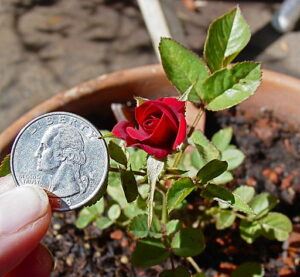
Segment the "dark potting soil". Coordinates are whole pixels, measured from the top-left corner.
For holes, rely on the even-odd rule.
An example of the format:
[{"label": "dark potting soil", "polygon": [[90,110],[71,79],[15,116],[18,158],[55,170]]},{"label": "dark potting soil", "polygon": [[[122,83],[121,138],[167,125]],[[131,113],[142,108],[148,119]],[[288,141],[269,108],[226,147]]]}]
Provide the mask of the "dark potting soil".
[{"label": "dark potting soil", "polygon": [[[231,110],[212,115],[208,114],[207,135],[211,135],[221,127],[232,126],[234,130],[234,142],[246,155],[246,161],[234,172],[236,179],[228,186],[246,185],[255,187],[257,192],[267,191],[280,198],[280,204],[274,209],[288,215],[294,224],[294,231],[289,240],[283,243],[260,238],[251,245],[243,241],[240,237],[237,224],[228,229],[218,232],[212,224],[205,229],[206,245],[205,251],[195,259],[201,268],[205,271],[207,276],[226,277],[242,262],[253,261],[264,263],[265,276],[271,277],[280,276],[300,276],[300,132],[275,118],[270,112],[265,112],[257,119],[250,118],[237,110]],[[44,241],[54,255],[56,265],[52,276],[150,276],[157,276],[163,266],[157,266],[147,270],[133,268],[130,262],[130,255],[134,247],[134,240],[127,236],[125,232],[114,227],[102,232],[94,226],[90,226],[83,230],[78,230],[74,225],[76,212],[54,214],[53,223]],[[193,268],[183,261],[184,265],[189,267],[190,271],[194,273]],[[164,266],[170,268],[167,262]],[[177,259],[175,263],[181,263]]]}]

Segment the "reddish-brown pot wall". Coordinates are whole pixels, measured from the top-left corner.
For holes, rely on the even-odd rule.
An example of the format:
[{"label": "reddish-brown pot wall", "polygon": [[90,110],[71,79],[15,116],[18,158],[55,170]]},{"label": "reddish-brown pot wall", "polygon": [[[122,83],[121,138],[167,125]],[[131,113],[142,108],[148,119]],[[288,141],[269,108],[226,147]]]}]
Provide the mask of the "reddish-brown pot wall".
[{"label": "reddish-brown pot wall", "polygon": [[[124,70],[109,74],[103,75],[93,80],[81,84],[69,90],[60,93],[37,106],[21,117],[0,134],[0,156],[2,157],[10,151],[10,147],[16,135],[25,124],[35,117],[48,112],[60,110],[72,112],[87,117],[105,116],[110,113],[110,104],[114,102],[125,102],[133,97],[137,95],[147,98],[152,98],[160,96],[176,95],[176,91],[170,84],[166,78],[160,65],[150,65],[132,69]],[[252,97],[243,103],[240,108],[247,111],[250,116],[256,116],[261,109],[268,109],[274,111],[275,115],[295,126],[300,126],[300,80],[278,73],[267,70],[263,71],[263,82],[256,95]],[[188,118],[197,109],[190,108]]]}]

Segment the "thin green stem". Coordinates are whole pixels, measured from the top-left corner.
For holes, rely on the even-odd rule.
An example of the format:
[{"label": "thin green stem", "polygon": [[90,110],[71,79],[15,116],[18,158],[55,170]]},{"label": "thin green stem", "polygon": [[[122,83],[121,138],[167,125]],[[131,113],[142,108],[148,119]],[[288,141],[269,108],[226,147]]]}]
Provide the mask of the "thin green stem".
[{"label": "thin green stem", "polygon": [[201,269],[192,257],[187,257],[186,259],[193,267],[196,271],[198,273],[202,273],[202,270]]},{"label": "thin green stem", "polygon": [[165,224],[167,223],[168,219],[167,203],[167,198],[165,193],[163,193],[162,211],[162,223]]},{"label": "thin green stem", "polygon": [[[132,171],[135,175],[142,176],[146,176],[146,173],[145,172],[132,170]],[[120,172],[119,168],[114,167],[110,167],[109,170],[109,171],[113,172],[120,173]],[[175,175],[171,172],[173,171],[168,171],[168,170],[167,168],[165,173],[168,174],[170,174],[176,176],[178,175]]]},{"label": "thin green stem", "polygon": [[176,153],[175,158],[173,165],[173,168],[179,167],[178,166],[181,160],[183,153],[185,149],[184,150],[180,150],[180,152]]},{"label": "thin green stem", "polygon": [[[132,171],[135,175],[144,176],[147,174],[145,172],[137,171],[133,171],[135,170]],[[119,168],[113,167],[111,167],[110,166],[109,171],[114,172],[120,173],[120,172]]]},{"label": "thin green stem", "polygon": [[[193,133],[201,118],[204,113],[204,106],[202,105],[201,104],[200,109],[195,118],[193,122],[187,135],[187,138],[189,138]],[[184,144],[181,150],[175,155],[175,159],[173,164],[173,168],[175,168],[179,165],[184,152],[188,146],[188,143],[184,143]]]},{"label": "thin green stem", "polygon": [[194,131],[202,116],[204,112],[204,107],[202,104],[199,109],[200,109],[195,118],[193,123],[192,124],[187,136],[188,137],[190,137]]},{"label": "thin green stem", "polygon": [[235,213],[237,217],[243,219],[247,219],[247,216],[245,216],[241,214],[236,212],[237,213]]},{"label": "thin green stem", "polygon": [[156,186],[156,191],[158,191],[162,196],[163,201],[162,202],[162,209],[161,213],[162,212],[161,216],[162,226],[162,233],[165,234],[165,225],[167,222],[167,206],[166,195],[164,191],[157,187]]}]

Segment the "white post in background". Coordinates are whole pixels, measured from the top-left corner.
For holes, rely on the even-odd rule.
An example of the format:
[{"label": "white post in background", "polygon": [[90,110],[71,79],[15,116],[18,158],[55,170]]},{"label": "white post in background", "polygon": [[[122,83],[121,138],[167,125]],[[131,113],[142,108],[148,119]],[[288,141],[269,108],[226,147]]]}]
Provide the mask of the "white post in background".
[{"label": "white post in background", "polygon": [[171,37],[170,31],[167,25],[167,23],[160,4],[159,0],[137,0],[139,7],[141,11],[147,28],[149,33],[157,56],[160,61],[160,57],[158,49],[159,44],[161,36],[162,37]]},{"label": "white post in background", "polygon": [[278,10],[273,18],[272,23],[273,26],[278,32],[283,33],[293,30],[300,17],[300,0],[285,0],[281,5],[280,9]]}]

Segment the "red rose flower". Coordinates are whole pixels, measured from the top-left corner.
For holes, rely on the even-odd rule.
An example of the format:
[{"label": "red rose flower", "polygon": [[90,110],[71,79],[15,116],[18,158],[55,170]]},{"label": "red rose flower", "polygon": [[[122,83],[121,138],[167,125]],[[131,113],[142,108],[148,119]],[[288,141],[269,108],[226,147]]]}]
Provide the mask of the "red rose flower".
[{"label": "red rose flower", "polygon": [[186,139],[187,127],[185,116],[185,102],[177,100],[176,98],[160,98],[156,100],[148,100],[136,108],[135,109],[135,118],[138,126],[135,128],[133,123],[126,121],[122,121],[116,124],[112,131],[115,136],[126,141],[127,145],[140,148],[159,159],[164,158],[173,151]]}]

